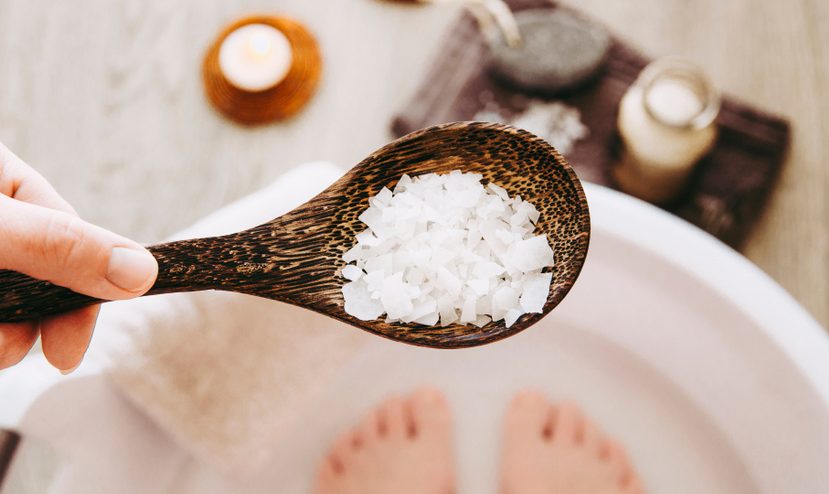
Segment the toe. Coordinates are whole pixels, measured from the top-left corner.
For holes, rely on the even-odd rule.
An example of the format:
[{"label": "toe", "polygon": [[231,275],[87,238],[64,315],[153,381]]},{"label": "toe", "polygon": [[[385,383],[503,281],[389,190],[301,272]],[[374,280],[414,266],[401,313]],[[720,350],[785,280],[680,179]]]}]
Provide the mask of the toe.
[{"label": "toe", "polygon": [[322,461],[317,473],[314,483],[314,488],[312,492],[315,494],[326,494],[332,492],[336,492],[336,486],[340,477],[341,479],[342,471],[337,469],[329,456]]},{"label": "toe", "polygon": [[584,424],[584,430],[582,443],[585,447],[598,454],[600,452],[602,443],[604,439],[603,433],[597,424],[588,419],[585,419]]},{"label": "toe", "polygon": [[346,438],[340,438],[333,445],[327,457],[327,462],[330,466],[333,472],[337,474],[343,474],[346,468],[346,462],[349,455],[350,447],[345,439]]},{"label": "toe", "polygon": [[570,444],[580,444],[584,441],[585,435],[585,417],[577,405],[569,402],[565,402],[555,407],[555,421],[552,433],[553,441]]},{"label": "toe", "polygon": [[351,451],[353,449],[352,444],[352,436],[351,431],[345,433],[338,437],[334,443],[333,447],[331,449],[331,453],[336,456],[341,457],[347,456]]},{"label": "toe", "polygon": [[365,443],[365,435],[362,427],[359,427],[349,433],[349,440],[350,446],[353,450],[357,450],[362,449]]},{"label": "toe", "polygon": [[386,409],[385,404],[381,404],[374,412],[374,419],[378,436],[379,437],[384,437],[388,436],[388,421]]},{"label": "toe", "polygon": [[397,395],[385,401],[381,407],[381,419],[385,425],[386,436],[393,438],[398,438],[405,437],[407,430],[407,425],[406,412],[403,399]]},{"label": "toe", "polygon": [[635,476],[632,468],[626,456],[625,457],[623,463],[619,471],[618,476],[618,481],[620,488],[624,489],[628,489],[634,484],[635,480]]},{"label": "toe", "polygon": [[343,434],[336,439],[330,451],[330,458],[335,471],[339,472],[343,470],[348,469],[349,465],[354,463],[355,457],[362,445],[362,438],[355,428]]},{"label": "toe", "polygon": [[645,490],[639,478],[633,477],[629,483],[622,488],[622,494],[644,494]]},{"label": "toe", "polygon": [[523,390],[516,394],[510,404],[511,409],[531,409],[546,408],[550,404],[542,392],[535,390]]},{"label": "toe", "polygon": [[611,465],[615,474],[618,479],[621,486],[629,484],[633,479],[633,474],[626,452],[615,440],[610,439],[605,441],[602,450],[604,459]]},{"label": "toe", "polygon": [[383,428],[381,425],[381,412],[378,408],[366,415],[358,427],[359,432],[365,443],[366,442],[371,442],[380,436]]},{"label": "toe", "polygon": [[370,439],[383,436],[388,432],[388,428],[386,425],[386,420],[385,415],[379,407],[366,417],[364,424],[366,437]]},{"label": "toe", "polygon": [[329,454],[324,458],[319,467],[318,472],[318,479],[323,480],[335,477],[343,473],[343,466],[341,462],[331,454]]},{"label": "toe", "polygon": [[432,388],[421,388],[412,394],[409,398],[407,403],[409,412],[409,429],[412,436],[435,434],[441,434],[451,427],[451,413],[446,398],[439,390]]},{"label": "toe", "polygon": [[527,437],[542,438],[551,421],[551,408],[549,403],[540,392],[532,391],[522,391],[516,395],[510,404],[505,417],[505,427],[511,434],[515,434],[521,437]]}]

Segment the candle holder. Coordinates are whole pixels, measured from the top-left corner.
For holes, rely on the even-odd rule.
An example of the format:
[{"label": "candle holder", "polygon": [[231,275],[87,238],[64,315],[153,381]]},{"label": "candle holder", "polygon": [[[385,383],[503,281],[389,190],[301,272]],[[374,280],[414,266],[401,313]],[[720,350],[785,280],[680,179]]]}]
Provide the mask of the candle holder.
[{"label": "candle holder", "polygon": [[[302,24],[287,17],[258,15],[246,17],[227,26],[220,34],[207,51],[202,68],[203,81],[208,99],[215,108],[228,118],[240,124],[247,125],[263,124],[291,117],[304,107],[315,91],[320,78],[322,67],[322,57],[317,43],[314,37]],[[292,54],[291,66],[284,78],[273,86],[259,91],[245,90],[233,85],[224,74],[220,65],[220,52],[222,44],[229,35],[240,28],[252,24],[263,24],[279,30],[288,40]]]}]

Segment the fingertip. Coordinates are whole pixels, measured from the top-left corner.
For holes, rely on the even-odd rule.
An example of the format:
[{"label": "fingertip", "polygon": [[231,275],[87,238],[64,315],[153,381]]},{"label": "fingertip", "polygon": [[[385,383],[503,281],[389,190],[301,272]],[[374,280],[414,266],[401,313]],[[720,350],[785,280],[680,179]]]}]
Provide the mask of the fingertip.
[{"label": "fingertip", "polygon": [[37,339],[39,326],[37,322],[27,322],[25,323],[12,323],[0,324],[0,369],[4,369],[15,365],[22,361],[29,352]]},{"label": "fingertip", "polygon": [[76,366],[70,369],[62,370],[59,369],[59,372],[63,375],[65,376],[70,374],[74,372],[80,366],[81,362],[79,362]]},{"label": "fingertip", "polygon": [[92,306],[44,319],[41,324],[41,336],[44,355],[49,363],[64,374],[74,371],[81,363],[89,346],[100,307]]}]

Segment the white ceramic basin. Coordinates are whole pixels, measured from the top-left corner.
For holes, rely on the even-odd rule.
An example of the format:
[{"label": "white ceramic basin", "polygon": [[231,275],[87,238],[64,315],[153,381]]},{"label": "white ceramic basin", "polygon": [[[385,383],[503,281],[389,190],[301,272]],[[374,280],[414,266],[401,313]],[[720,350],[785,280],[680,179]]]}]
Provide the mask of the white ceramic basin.
[{"label": "white ceramic basin", "polygon": [[448,394],[457,414],[462,492],[493,493],[495,484],[499,419],[511,394],[529,386],[543,390],[553,399],[573,399],[630,449],[630,455],[650,491],[678,493],[827,492],[829,472],[829,344],[825,332],[785,292],[746,260],[704,233],[644,203],[601,187],[587,186],[594,230],[588,260],[576,287],[556,311],[534,327],[508,340],[477,349],[444,351],[415,348],[377,339],[347,366],[311,412],[275,448],[273,467],[242,480],[227,477],[189,457],[144,417],[114,394],[99,376],[86,376],[52,385],[49,379],[24,385],[41,363],[34,359],[0,376],[0,419],[53,442],[68,458],[53,492],[304,493],[317,460],[334,434],[391,391],[405,391],[421,383],[439,384]]}]

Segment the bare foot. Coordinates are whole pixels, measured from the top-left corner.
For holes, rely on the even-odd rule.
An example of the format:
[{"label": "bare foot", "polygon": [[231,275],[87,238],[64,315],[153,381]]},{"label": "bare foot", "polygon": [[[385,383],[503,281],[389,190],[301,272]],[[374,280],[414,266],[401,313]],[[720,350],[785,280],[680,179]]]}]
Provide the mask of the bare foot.
[{"label": "bare foot", "polygon": [[396,397],[389,399],[364,418],[361,424],[338,439],[321,465],[316,480],[314,494],[451,494],[455,492],[455,464],[453,451],[451,415],[444,396],[434,389],[421,389],[406,397]]},{"label": "bare foot", "polygon": [[502,457],[501,494],[628,494],[641,493],[643,489],[622,448],[602,433],[596,425],[589,421],[575,405],[569,404],[552,405],[539,393],[526,391],[516,396],[506,414]]}]

